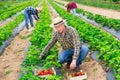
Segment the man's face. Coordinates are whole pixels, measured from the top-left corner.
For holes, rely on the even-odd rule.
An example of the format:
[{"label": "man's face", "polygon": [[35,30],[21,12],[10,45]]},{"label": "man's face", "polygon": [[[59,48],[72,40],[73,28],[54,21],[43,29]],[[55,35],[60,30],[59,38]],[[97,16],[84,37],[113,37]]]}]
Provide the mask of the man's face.
[{"label": "man's face", "polygon": [[55,29],[60,33],[62,33],[64,29],[64,23],[60,23],[62,24],[56,26]]}]

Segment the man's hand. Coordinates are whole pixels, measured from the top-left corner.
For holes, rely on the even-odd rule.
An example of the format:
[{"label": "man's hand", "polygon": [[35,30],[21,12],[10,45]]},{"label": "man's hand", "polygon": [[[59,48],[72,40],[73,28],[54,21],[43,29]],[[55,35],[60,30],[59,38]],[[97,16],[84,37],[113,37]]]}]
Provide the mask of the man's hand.
[{"label": "man's hand", "polygon": [[41,55],[39,57],[41,60],[43,56]]},{"label": "man's hand", "polygon": [[37,23],[39,20],[40,19],[36,19]]},{"label": "man's hand", "polygon": [[76,67],[76,60],[72,60],[71,64],[70,65],[70,69],[75,69]]}]

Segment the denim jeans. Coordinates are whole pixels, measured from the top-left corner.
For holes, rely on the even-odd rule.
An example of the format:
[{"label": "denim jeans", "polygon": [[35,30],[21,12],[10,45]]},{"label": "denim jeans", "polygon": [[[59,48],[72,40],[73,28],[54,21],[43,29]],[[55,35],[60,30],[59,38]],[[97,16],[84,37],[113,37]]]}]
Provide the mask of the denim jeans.
[{"label": "denim jeans", "polygon": [[[61,64],[65,62],[67,62],[69,65],[72,61],[72,58],[74,54],[74,49],[70,49],[66,50],[62,50],[59,56],[58,55],[58,59],[59,59]],[[83,59],[87,56],[89,49],[85,46],[82,45],[80,49],[80,52],[78,58],[76,62],[76,66],[78,67],[82,62]]]},{"label": "denim jeans", "polygon": [[25,24],[26,28],[29,29],[28,24],[28,23],[30,19],[30,24],[32,28],[34,26],[33,21],[32,15],[28,14],[26,10],[24,10],[24,14]]},{"label": "denim jeans", "polygon": [[71,9],[71,10],[74,15],[78,14],[76,12],[76,7],[75,9]]}]

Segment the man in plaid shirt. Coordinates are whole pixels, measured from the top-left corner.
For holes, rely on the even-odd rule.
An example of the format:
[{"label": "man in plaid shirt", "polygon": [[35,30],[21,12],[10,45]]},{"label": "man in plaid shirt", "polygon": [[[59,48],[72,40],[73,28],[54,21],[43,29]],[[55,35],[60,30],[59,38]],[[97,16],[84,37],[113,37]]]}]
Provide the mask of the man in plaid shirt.
[{"label": "man in plaid shirt", "polygon": [[34,27],[32,15],[34,16],[35,20],[37,20],[38,22],[39,18],[38,13],[40,13],[42,11],[38,8],[34,8],[30,6],[24,9],[24,11],[25,24],[25,25],[27,29],[29,29],[28,25],[29,19],[30,21],[31,27]]},{"label": "man in plaid shirt", "polygon": [[67,62],[70,66],[70,69],[74,69],[79,67],[79,66],[82,62],[82,61],[86,56],[87,55],[89,50],[88,49],[86,46],[82,46],[80,45],[80,41],[79,36],[77,32],[74,28],[67,26],[64,24],[64,20],[60,17],[58,17],[54,19],[52,25],[51,23],[51,28],[52,26],[55,30],[55,31],[51,40],[50,41],[41,53],[39,57],[42,59],[43,55],[44,57],[44,53],[45,53],[58,41],[61,45],[63,50],[61,52],[58,58],[60,60],[61,64],[63,64]]}]

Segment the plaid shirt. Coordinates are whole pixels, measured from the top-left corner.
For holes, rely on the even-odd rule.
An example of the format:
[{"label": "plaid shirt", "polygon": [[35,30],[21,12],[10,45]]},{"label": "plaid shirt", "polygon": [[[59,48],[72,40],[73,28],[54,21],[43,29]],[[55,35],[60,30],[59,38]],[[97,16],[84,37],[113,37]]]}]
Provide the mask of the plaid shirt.
[{"label": "plaid shirt", "polygon": [[68,26],[64,27],[66,28],[65,31],[65,35],[64,36],[60,33],[56,31],[56,33],[55,31],[52,38],[44,49],[40,55],[43,56],[45,52],[46,53],[57,41],[61,44],[62,48],[62,49],[66,50],[72,48],[74,48],[74,54],[73,59],[77,59],[80,51],[80,41],[79,36],[77,32],[74,28]]},{"label": "plaid shirt", "polygon": [[24,11],[26,11],[28,15],[34,15],[35,20],[39,20],[39,18],[38,14],[37,9],[32,7],[33,6],[30,6],[24,9]]}]

